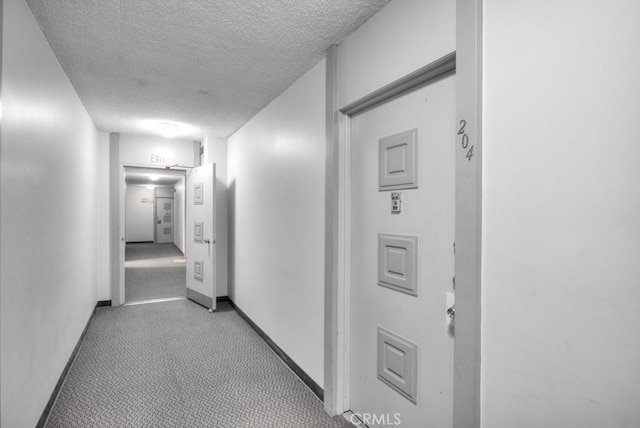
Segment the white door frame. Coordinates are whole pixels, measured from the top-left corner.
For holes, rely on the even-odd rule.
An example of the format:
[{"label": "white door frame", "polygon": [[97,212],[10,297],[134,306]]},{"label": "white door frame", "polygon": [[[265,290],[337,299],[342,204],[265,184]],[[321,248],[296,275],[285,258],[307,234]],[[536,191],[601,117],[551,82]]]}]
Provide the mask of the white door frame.
[{"label": "white door frame", "polygon": [[[111,179],[110,201],[111,207],[110,212],[111,218],[110,222],[111,228],[111,249],[110,253],[111,259],[111,302],[112,306],[119,306],[125,303],[125,270],[124,266],[125,256],[125,248],[126,244],[125,239],[125,208],[126,184],[125,179],[126,167],[131,167],[162,170],[166,167],[154,166],[144,164],[120,163],[118,157],[117,140],[119,136],[115,134],[111,134],[110,138],[112,138],[110,158],[111,165],[110,169]],[[174,168],[185,172],[190,168],[186,167]],[[174,203],[174,216],[176,207]],[[186,206],[181,208],[185,210]]]},{"label": "white door frame", "polygon": [[[342,108],[337,103],[337,46],[332,46],[327,52],[326,134],[327,138],[325,237],[325,350],[324,401],[325,409],[331,416],[350,410],[349,377],[349,364],[350,258],[351,116],[373,107],[454,71],[456,75],[456,124],[465,123],[464,132],[456,136],[456,199],[455,240],[456,314],[454,348],[454,427],[480,427],[480,325],[481,175],[481,105],[481,22],[482,0],[457,0],[457,51],[450,54]],[[468,160],[467,155],[473,145],[473,156]]]}]

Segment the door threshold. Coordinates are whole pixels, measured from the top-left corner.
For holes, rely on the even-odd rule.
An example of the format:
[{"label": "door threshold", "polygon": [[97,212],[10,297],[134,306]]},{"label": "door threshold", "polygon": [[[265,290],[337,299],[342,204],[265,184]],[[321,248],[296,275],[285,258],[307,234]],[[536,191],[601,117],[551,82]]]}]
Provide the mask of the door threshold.
[{"label": "door threshold", "polygon": [[173,298],[169,298],[153,299],[140,301],[126,302],[121,306],[129,306],[146,304],[159,303],[173,301],[182,300],[186,300],[186,297],[171,297]]}]

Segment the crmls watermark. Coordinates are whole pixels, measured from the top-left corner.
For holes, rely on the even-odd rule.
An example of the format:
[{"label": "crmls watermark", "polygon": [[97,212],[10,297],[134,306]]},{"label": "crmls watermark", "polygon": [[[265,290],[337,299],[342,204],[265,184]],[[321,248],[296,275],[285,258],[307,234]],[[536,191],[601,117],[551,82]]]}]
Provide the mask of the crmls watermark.
[{"label": "crmls watermark", "polygon": [[356,426],[362,426],[362,424],[369,426],[397,426],[401,425],[401,415],[398,413],[391,414],[389,413],[382,413],[378,414],[374,413],[353,413],[350,417],[350,422]]}]

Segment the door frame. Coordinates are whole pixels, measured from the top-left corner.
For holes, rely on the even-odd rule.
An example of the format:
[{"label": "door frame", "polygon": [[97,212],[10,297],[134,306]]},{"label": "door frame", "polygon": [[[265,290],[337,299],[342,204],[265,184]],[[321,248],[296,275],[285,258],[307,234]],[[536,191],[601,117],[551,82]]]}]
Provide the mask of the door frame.
[{"label": "door frame", "polygon": [[[454,372],[453,427],[480,427],[480,384],[481,284],[480,266],[481,245],[482,119],[482,0],[457,0],[456,23],[456,50],[424,67],[344,107],[338,106],[337,81],[337,46],[329,47],[326,57],[326,130],[325,271],[325,312],[324,401],[325,410],[331,415],[341,414],[350,410],[349,374],[350,344],[350,231],[351,209],[350,205],[351,169],[351,118],[358,113],[376,106],[428,83],[449,73],[456,72],[456,125],[465,120],[465,149],[461,143],[462,135],[456,135],[455,253],[456,315],[454,346]],[[469,146],[473,146],[473,156],[469,161],[466,157]]]},{"label": "door frame", "polygon": [[[125,205],[126,189],[125,173],[127,167],[143,168],[153,170],[166,170],[166,167],[141,164],[119,162],[119,135],[110,133],[110,225],[111,229],[110,238],[111,248],[110,252],[111,262],[111,306],[122,306],[125,302],[125,270],[124,266],[125,258],[125,221],[126,209]],[[174,169],[182,171],[186,174],[190,167],[175,167]],[[174,218],[176,207],[174,202]],[[186,212],[186,204],[182,209]],[[184,233],[186,233],[186,223]]]}]

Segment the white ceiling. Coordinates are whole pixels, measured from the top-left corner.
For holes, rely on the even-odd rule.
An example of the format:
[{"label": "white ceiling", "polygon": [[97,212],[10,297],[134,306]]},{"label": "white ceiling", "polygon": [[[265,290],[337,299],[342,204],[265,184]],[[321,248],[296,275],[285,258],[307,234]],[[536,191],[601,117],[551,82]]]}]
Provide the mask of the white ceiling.
[{"label": "white ceiling", "polygon": [[185,171],[183,170],[146,168],[136,167],[125,167],[125,182],[128,184],[166,186],[172,186],[183,177],[185,176]]},{"label": "white ceiling", "polygon": [[53,50],[98,128],[105,131],[135,134],[152,134],[148,122],[165,121],[181,123],[185,125],[177,137],[198,140],[205,135],[228,137],[322,59],[329,46],[339,43],[385,5],[389,0],[42,0],[27,0]]}]

